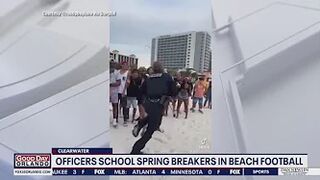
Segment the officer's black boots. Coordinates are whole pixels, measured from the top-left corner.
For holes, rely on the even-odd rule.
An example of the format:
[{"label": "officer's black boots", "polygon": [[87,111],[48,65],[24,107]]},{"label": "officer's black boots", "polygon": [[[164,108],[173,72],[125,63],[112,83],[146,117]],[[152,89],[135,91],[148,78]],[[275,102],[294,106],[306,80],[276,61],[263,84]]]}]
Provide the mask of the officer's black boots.
[{"label": "officer's black boots", "polygon": [[141,129],[142,128],[138,125],[140,124],[136,124],[133,129],[132,132],[133,136],[136,137],[138,136]]}]

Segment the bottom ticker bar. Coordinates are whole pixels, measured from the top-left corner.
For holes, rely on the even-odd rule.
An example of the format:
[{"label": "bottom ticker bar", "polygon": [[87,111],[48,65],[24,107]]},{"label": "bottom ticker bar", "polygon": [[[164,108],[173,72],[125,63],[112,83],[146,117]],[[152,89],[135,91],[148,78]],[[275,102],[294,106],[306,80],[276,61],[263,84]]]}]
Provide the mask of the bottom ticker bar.
[{"label": "bottom ticker bar", "polygon": [[137,169],[129,168],[120,168],[114,169],[102,168],[96,169],[98,168],[53,168],[53,175],[59,176],[76,175],[99,175],[103,176],[108,175],[140,175],[138,176],[145,175],[172,175],[177,176],[181,175],[184,176],[188,175],[193,176],[199,176],[203,175],[208,176],[212,175],[215,176],[230,176],[253,175],[278,175],[278,168],[209,168],[211,169],[205,168],[176,168],[172,169],[168,168],[141,168]]}]

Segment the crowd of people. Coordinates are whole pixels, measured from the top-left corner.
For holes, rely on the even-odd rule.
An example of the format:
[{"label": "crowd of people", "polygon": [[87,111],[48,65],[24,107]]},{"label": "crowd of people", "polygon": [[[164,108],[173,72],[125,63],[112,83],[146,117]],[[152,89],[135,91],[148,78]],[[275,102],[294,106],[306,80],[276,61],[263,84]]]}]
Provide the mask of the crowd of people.
[{"label": "crowd of people", "polygon": [[[123,119],[123,125],[127,126],[129,121],[130,122],[134,123],[142,118],[137,116],[137,112],[139,112],[138,103],[138,98],[141,93],[141,86],[146,79],[154,73],[152,67],[147,68],[143,67],[130,69],[128,63],[124,62],[120,64],[115,62],[110,62],[110,101],[112,105],[112,123],[115,128],[119,123],[119,116],[122,115]],[[182,104],[185,116],[183,118],[188,119],[189,107],[191,112],[195,112],[198,104],[198,112],[203,113],[203,107],[212,109],[211,94],[211,81],[207,80],[202,77],[198,78],[195,82],[190,76],[183,76],[179,73],[177,73],[171,77],[175,84],[173,93],[165,104],[163,115],[168,117],[168,110],[172,111],[173,117],[179,118],[181,111],[180,112]],[[191,109],[189,106],[190,98],[192,100]],[[131,107],[132,108],[131,119],[129,116]]]}]

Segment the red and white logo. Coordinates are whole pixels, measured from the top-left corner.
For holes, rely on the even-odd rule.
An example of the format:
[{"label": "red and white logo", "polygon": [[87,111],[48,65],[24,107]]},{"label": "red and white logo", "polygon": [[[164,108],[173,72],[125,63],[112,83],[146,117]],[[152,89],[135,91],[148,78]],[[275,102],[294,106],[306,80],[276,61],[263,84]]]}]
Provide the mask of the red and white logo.
[{"label": "red and white logo", "polygon": [[31,168],[51,168],[51,154],[14,154],[14,168],[22,168],[26,169]]}]

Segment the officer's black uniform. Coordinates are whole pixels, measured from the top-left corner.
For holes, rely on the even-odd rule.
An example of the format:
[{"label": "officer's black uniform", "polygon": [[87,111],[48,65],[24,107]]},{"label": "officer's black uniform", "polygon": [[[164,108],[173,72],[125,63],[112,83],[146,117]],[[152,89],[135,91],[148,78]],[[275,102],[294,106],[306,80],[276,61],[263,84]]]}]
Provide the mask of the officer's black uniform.
[{"label": "officer's black uniform", "polygon": [[139,121],[134,130],[137,130],[138,135],[141,128],[148,124],[147,130],[144,134],[134,145],[132,149],[131,154],[140,154],[142,149],[144,148],[146,143],[150,140],[153,134],[158,128],[161,122],[162,116],[163,114],[164,104],[168,97],[172,95],[172,91],[174,82],[172,78],[169,74],[165,73],[154,74],[150,75],[148,79],[145,80],[141,87],[141,93],[137,100],[140,105],[144,101],[144,106],[147,116],[144,120]]}]

